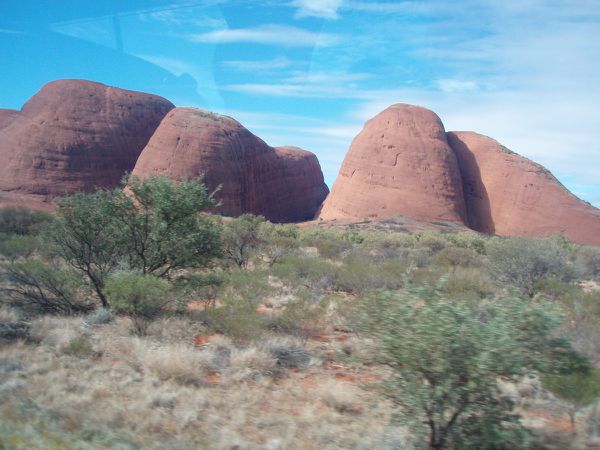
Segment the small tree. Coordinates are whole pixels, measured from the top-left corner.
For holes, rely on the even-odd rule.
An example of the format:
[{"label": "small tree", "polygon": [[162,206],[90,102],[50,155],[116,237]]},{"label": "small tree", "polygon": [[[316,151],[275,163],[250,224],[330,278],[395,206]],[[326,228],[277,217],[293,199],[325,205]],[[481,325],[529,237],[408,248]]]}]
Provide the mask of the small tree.
[{"label": "small tree", "polygon": [[568,279],[572,270],[567,264],[567,258],[565,250],[555,239],[548,238],[540,239],[516,238],[508,238],[502,239],[498,238],[491,241],[487,248],[492,272],[498,280],[512,285],[520,289],[531,298],[536,294],[538,283],[545,278],[552,275],[562,279]]},{"label": "small tree", "polygon": [[68,264],[85,275],[101,302],[103,307],[107,308],[109,304],[104,291],[104,285],[108,274],[118,266],[125,254],[126,242],[123,230],[115,220],[117,200],[123,195],[120,191],[109,191],[99,190],[92,194],[77,194],[71,197],[64,198],[59,201],[58,217],[48,235],[51,246],[51,252],[65,260]]},{"label": "small tree", "polygon": [[216,220],[200,213],[212,206],[212,200],[201,180],[185,181],[175,185],[165,178],[153,177],[143,180],[135,178],[125,179],[129,194],[121,190],[105,191],[100,190],[92,194],[79,194],[63,199],[59,203],[58,219],[49,236],[55,254],[63,258],[71,266],[85,274],[104,307],[110,306],[104,290],[107,277],[118,267],[125,264],[132,270],[167,278],[177,269],[206,265],[220,253],[220,227]]},{"label": "small tree", "polygon": [[419,430],[427,429],[429,449],[464,448],[523,448],[528,436],[519,423],[519,417],[512,413],[512,402],[500,393],[497,383],[498,376],[514,380],[541,367],[558,344],[551,336],[559,321],[547,312],[547,306],[510,298],[476,304],[466,301],[445,299],[439,292],[424,288],[413,291],[405,291],[399,294],[381,293],[369,298],[359,314],[361,328],[379,339],[383,355],[396,373],[386,385],[386,393],[404,408],[405,417],[423,419],[415,424]]},{"label": "small tree", "polygon": [[106,294],[114,310],[118,313],[124,314],[130,317],[134,326],[134,332],[138,335],[144,335],[150,322],[160,315],[169,301],[170,286],[168,282],[149,274],[141,274],[133,272],[123,272],[106,281]]},{"label": "small tree", "polygon": [[544,375],[542,379],[544,386],[560,398],[568,402],[570,406],[568,410],[572,433],[576,435],[576,414],[583,408],[592,404],[600,398],[600,372],[593,369],[586,371],[581,371],[564,374]]},{"label": "small tree", "polygon": [[81,283],[80,277],[72,271],[55,267],[51,264],[32,259],[26,261],[9,264],[4,266],[4,281],[2,289],[16,305],[37,308],[50,313],[71,314],[90,311],[93,307],[89,303],[79,300]]},{"label": "small tree", "polygon": [[240,268],[245,269],[249,263],[250,259],[259,249],[264,243],[263,235],[261,233],[261,228],[266,220],[263,217],[250,214],[244,214],[236,218],[231,219],[224,227],[222,237],[224,257],[235,264]]}]

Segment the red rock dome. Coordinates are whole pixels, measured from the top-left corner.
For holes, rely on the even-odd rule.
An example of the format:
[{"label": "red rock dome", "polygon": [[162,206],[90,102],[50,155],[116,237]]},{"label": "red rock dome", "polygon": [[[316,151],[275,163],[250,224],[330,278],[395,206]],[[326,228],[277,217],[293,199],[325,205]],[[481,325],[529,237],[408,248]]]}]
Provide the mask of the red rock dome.
[{"label": "red rock dome", "polygon": [[460,173],[455,155],[448,144],[443,124],[435,113],[424,108],[405,104],[397,104],[391,106],[367,122],[362,130],[352,143],[330,194],[324,203],[319,215],[323,220],[378,218],[400,214],[416,220],[426,221],[443,220],[466,224],[466,211],[463,197]]},{"label": "red rock dome", "polygon": [[0,190],[21,194],[33,194],[49,198],[79,191],[89,191],[99,187],[116,187],[125,172],[132,170],[139,155],[163,117],[173,106],[170,102],[158,96],[124,90],[85,80],[59,80],[47,84],[23,106],[22,110],[8,119],[4,119],[11,113],[1,113],[0,120],[7,124],[0,128]]},{"label": "red rock dome", "polygon": [[215,196],[220,203],[216,211],[226,215],[234,216],[244,213],[262,215],[274,222],[293,222],[311,219],[327,194],[328,190],[324,182],[319,163],[314,154],[294,147],[272,148],[232,118],[192,108],[176,108],[167,114],[139,158],[132,175],[143,178],[152,175],[162,175],[177,181],[203,174],[205,183],[211,191],[220,187]]},{"label": "red rock dome", "polygon": [[579,199],[567,190],[550,172],[540,165],[509,150],[493,139],[473,132],[448,132],[448,141],[456,153],[461,171],[465,198],[470,226],[477,231],[502,235],[537,236],[560,233],[575,242],[600,245],[600,211]]}]

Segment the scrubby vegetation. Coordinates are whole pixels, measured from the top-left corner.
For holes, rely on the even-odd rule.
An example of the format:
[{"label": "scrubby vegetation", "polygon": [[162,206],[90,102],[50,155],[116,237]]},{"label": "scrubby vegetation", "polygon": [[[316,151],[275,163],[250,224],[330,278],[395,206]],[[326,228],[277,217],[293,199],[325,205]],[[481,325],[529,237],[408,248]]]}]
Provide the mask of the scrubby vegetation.
[{"label": "scrubby vegetation", "polygon": [[161,178],[126,180],[127,189],[83,194],[61,200],[55,216],[14,208],[0,209],[1,302],[0,311],[0,448],[18,449],[77,448],[205,448],[542,449],[591,448],[599,444],[600,394],[600,249],[572,244],[559,236],[538,239],[487,237],[476,233],[427,231],[410,233],[277,225],[251,215],[221,221],[208,213],[214,202],[200,181],[186,181],[175,186]]}]

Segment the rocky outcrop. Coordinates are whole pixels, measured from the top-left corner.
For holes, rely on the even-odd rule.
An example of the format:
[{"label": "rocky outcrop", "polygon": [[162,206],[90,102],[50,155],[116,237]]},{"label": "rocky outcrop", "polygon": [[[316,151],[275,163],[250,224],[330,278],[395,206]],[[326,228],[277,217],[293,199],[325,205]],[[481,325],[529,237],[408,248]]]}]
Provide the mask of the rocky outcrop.
[{"label": "rocky outcrop", "polygon": [[18,111],[9,109],[0,109],[0,129],[4,128],[14,120],[18,113]]},{"label": "rocky outcrop", "polygon": [[461,179],[456,156],[448,144],[443,124],[436,114],[424,108],[403,104],[397,104],[391,106],[367,122],[361,132],[352,142],[333,187],[319,214],[319,218],[326,220],[368,219],[389,217],[398,214],[422,221],[448,221],[466,224],[466,210],[463,196]]},{"label": "rocky outcrop", "polygon": [[167,114],[139,158],[132,174],[142,178],[153,175],[162,175],[176,181],[197,176],[203,174],[205,183],[210,191],[219,188],[214,197],[220,203],[215,211],[232,217],[246,212],[261,215],[274,222],[291,222],[307,220],[312,218],[328,192],[317,158],[312,153],[293,147],[272,148],[232,118],[192,108],[176,108]]},{"label": "rocky outcrop", "polygon": [[[173,106],[169,101],[157,96],[110,87],[99,83],[81,80],[59,80],[47,84],[23,106],[20,112],[6,120],[6,125],[0,129],[0,190],[14,194],[30,194],[50,198],[79,191],[89,191],[99,187],[116,187],[125,172],[132,170],[139,155],[163,117]],[[10,113],[2,113],[3,118]]]},{"label": "rocky outcrop", "polygon": [[561,233],[575,242],[600,245],[600,211],[574,196],[545,168],[509,150],[491,138],[472,132],[448,132],[448,141],[456,153],[463,181],[463,188],[470,227],[481,232],[503,235],[534,236]]}]

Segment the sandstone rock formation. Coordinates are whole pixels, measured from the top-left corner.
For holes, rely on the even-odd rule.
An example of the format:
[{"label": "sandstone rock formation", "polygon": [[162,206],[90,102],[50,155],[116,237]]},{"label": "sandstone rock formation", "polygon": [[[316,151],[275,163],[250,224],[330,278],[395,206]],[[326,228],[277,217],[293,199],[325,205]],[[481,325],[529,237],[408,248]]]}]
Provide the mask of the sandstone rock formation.
[{"label": "sandstone rock formation", "polygon": [[142,177],[153,175],[163,175],[177,181],[203,174],[206,185],[211,191],[221,186],[215,196],[220,203],[216,211],[231,216],[246,213],[262,215],[274,222],[291,222],[311,219],[328,193],[317,158],[312,153],[293,147],[272,148],[232,118],[192,108],[174,108],[163,120],[139,158],[132,175]]},{"label": "sandstone rock formation", "polygon": [[576,242],[600,245],[600,211],[574,196],[545,168],[507,149],[491,138],[472,132],[448,132],[448,140],[458,159],[463,181],[463,186],[470,227],[478,231],[503,235],[534,236],[561,233]]},{"label": "sandstone rock formation", "polygon": [[4,128],[5,127],[14,120],[18,113],[18,111],[9,109],[0,109],[0,129]]},{"label": "sandstone rock formation", "polygon": [[463,197],[461,177],[455,155],[447,142],[443,124],[435,113],[424,108],[403,104],[397,104],[391,106],[367,122],[350,147],[331,192],[318,215],[322,220],[380,218],[400,214],[420,221],[433,221],[440,220],[466,224],[466,210]]},{"label": "sandstone rock formation", "polygon": [[1,120],[7,124],[0,129],[0,190],[16,195],[29,194],[49,198],[79,191],[90,191],[97,187],[117,187],[124,172],[132,170],[139,155],[163,117],[173,106],[169,101],[157,96],[110,87],[99,83],[81,80],[60,80],[49,83],[33,96],[13,118],[6,118],[10,113],[2,113]]}]

